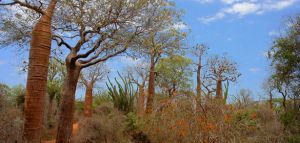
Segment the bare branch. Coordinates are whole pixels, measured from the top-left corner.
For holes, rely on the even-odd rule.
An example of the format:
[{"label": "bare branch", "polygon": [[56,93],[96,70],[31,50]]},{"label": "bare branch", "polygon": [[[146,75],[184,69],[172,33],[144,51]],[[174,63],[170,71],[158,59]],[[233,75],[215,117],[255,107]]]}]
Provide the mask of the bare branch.
[{"label": "bare branch", "polygon": [[64,39],[59,36],[55,35],[54,36],[53,34],[52,39],[56,41],[58,46],[64,45],[64,46],[70,50],[72,50],[72,47],[67,43],[63,40]]},{"label": "bare branch", "polygon": [[39,7],[28,4],[30,3],[25,2],[25,3],[18,0],[14,0],[14,2],[8,3],[0,4],[0,6],[10,5],[14,5],[19,4],[20,6],[28,8],[37,12],[43,15],[45,14],[45,11],[44,11]]},{"label": "bare branch", "polygon": [[83,64],[82,63],[81,68],[85,68],[91,66],[100,62],[106,61],[106,60],[119,54],[127,50],[128,46],[125,46],[123,49],[116,52],[112,54],[108,55],[104,57],[88,63],[87,64]]}]

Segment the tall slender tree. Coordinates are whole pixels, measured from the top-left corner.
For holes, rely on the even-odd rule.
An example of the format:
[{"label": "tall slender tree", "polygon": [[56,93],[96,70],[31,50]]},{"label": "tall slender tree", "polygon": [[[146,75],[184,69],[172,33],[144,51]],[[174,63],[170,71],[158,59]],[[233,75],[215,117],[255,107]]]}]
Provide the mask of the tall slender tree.
[{"label": "tall slender tree", "polygon": [[137,113],[140,117],[141,116],[144,114],[145,108],[145,88],[148,77],[148,73],[149,71],[146,63],[140,62],[133,66],[129,66],[128,69],[128,77],[129,81],[137,85],[138,86],[138,90],[137,105]]},{"label": "tall slender tree", "polygon": [[196,64],[197,68],[196,70],[197,80],[196,90],[197,94],[197,98],[200,99],[201,99],[201,92],[202,92],[201,88],[202,84],[201,77],[201,71],[204,65],[202,64],[202,60],[204,55],[207,52],[208,48],[206,45],[202,44],[196,44],[198,45],[194,46],[192,52],[195,57],[196,55],[197,60],[198,60]]},{"label": "tall slender tree", "polygon": [[93,94],[93,90],[95,86],[96,83],[104,78],[104,76],[106,76],[109,71],[104,64],[101,64],[99,63],[94,66],[92,66],[83,70],[80,77],[81,82],[84,86],[86,89],[84,104],[84,116],[86,117],[90,117],[92,116],[92,112]]},{"label": "tall slender tree", "polygon": [[180,17],[181,13],[179,11],[175,10],[171,2],[166,1],[162,1],[159,3],[153,3],[152,6],[156,9],[150,14],[153,16],[148,23],[155,23],[155,25],[147,30],[144,35],[138,38],[139,47],[143,47],[138,49],[141,53],[147,57],[149,61],[149,70],[148,87],[148,91],[146,107],[146,113],[151,113],[153,109],[153,102],[155,91],[155,67],[159,59],[165,54],[170,54],[176,51],[181,48],[183,42],[182,41],[185,37],[187,33],[183,32],[175,26],[180,21]]},{"label": "tall slender tree", "polygon": [[1,5],[19,5],[30,9],[42,15],[41,16],[33,28],[31,38],[31,44],[29,52],[29,56],[28,75],[26,87],[25,106],[25,114],[24,135],[24,140],[29,142],[36,143],[41,142],[41,133],[44,109],[43,107],[45,102],[46,91],[47,77],[49,60],[51,48],[51,35],[52,37],[51,26],[52,18],[57,1],[58,0],[51,0],[48,5],[46,9],[42,9],[42,2],[41,6],[37,6],[27,1],[23,2],[24,1],[14,0],[9,3],[1,3]]}]

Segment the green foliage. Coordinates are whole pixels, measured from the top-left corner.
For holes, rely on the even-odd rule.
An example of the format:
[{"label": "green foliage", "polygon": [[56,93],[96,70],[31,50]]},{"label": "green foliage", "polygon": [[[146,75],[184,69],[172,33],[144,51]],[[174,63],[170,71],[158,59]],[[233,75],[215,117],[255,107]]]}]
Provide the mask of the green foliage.
[{"label": "green foliage", "polygon": [[138,121],[137,115],[133,112],[131,112],[127,114],[127,121],[126,119],[127,123],[127,126],[128,130],[133,130],[137,129],[137,119]]},{"label": "green foliage", "polygon": [[108,83],[106,83],[106,85],[108,89],[108,95],[110,96],[115,108],[119,109],[119,110],[124,112],[127,113],[134,111],[134,101],[136,94],[137,91],[134,88],[132,83],[127,79],[123,77],[118,73],[119,76],[121,80],[121,82],[118,81],[116,77],[115,79],[115,83],[118,85],[114,85],[108,77]]},{"label": "green foliage", "polygon": [[292,125],[294,120],[296,119],[298,113],[299,114],[300,114],[299,111],[293,110],[289,110],[287,111],[282,114],[281,113],[280,119],[282,123],[286,126]]},{"label": "green foliage", "polygon": [[76,100],[75,103],[75,110],[80,111],[80,112],[83,111],[84,107],[84,105],[83,101]]},{"label": "green foliage", "polygon": [[240,124],[249,126],[253,125],[253,126],[257,124],[257,120],[256,116],[254,119],[254,116],[256,113],[252,111],[246,110],[239,110],[238,113],[237,111],[233,117],[233,120],[234,124]]},{"label": "green foliage", "polygon": [[94,95],[93,100],[93,106],[96,106],[101,105],[107,103],[112,103],[112,99],[110,95],[106,92],[100,92],[102,93],[98,93]]},{"label": "green foliage", "polygon": [[229,87],[229,81],[227,80],[226,84],[223,86],[225,86],[224,99],[224,100],[225,105],[228,97]]},{"label": "green foliage", "polygon": [[157,80],[158,84],[163,90],[167,91],[172,89],[179,90],[185,90],[190,88],[191,86],[191,82],[190,78],[192,75],[192,71],[190,68],[190,66],[192,62],[192,60],[179,55],[171,55],[170,57],[164,58],[159,61],[157,65],[156,70],[158,74]]}]

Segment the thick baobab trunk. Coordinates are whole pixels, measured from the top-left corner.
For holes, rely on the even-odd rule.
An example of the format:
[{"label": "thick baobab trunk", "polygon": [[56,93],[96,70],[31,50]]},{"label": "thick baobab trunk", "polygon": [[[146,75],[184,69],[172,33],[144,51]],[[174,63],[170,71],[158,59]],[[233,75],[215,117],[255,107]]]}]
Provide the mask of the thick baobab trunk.
[{"label": "thick baobab trunk", "polygon": [[61,104],[60,105],[60,112],[58,130],[56,139],[56,143],[68,143],[70,140],[72,133],[72,125],[74,110],[75,94],[81,68],[72,63],[71,66],[67,60],[66,65],[67,63],[67,74],[65,78],[63,87]]},{"label": "thick baobab trunk", "polygon": [[198,99],[201,99],[201,58],[199,58],[199,62],[197,68],[197,84],[196,88],[197,96]]},{"label": "thick baobab trunk", "polygon": [[91,117],[92,115],[92,110],[93,94],[93,87],[92,83],[89,83],[86,88],[86,91],[84,105],[84,116],[87,117]]},{"label": "thick baobab trunk", "polygon": [[153,100],[155,92],[155,64],[153,56],[152,58],[151,56],[150,67],[149,79],[148,86],[148,94],[146,108],[146,112],[147,114],[152,113],[153,109]]},{"label": "thick baobab trunk", "polygon": [[139,116],[142,116],[144,113],[144,103],[145,99],[144,101],[145,97],[144,90],[144,85],[139,85],[138,89],[139,88],[138,106],[137,112]]},{"label": "thick baobab trunk", "polygon": [[217,80],[216,93],[216,98],[218,99],[222,99],[223,98],[222,95],[222,81],[221,80]]},{"label": "thick baobab trunk", "polygon": [[24,142],[37,143],[41,142],[41,132],[44,113],[44,106],[46,94],[46,89],[48,69],[49,60],[51,48],[51,39],[52,35],[51,30],[51,21],[54,9],[56,4],[56,0],[52,0],[44,14],[41,17],[34,27],[32,33],[32,37],[29,57],[28,76],[26,86],[26,90],[24,112],[25,119],[23,137]]}]

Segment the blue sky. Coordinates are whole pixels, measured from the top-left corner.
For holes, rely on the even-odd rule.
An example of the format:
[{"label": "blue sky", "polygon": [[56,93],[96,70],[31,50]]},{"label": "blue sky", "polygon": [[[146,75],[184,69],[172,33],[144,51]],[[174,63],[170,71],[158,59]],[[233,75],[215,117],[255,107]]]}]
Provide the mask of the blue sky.
[{"label": "blue sky", "polygon": [[[238,82],[231,86],[230,94],[235,94],[240,88],[249,88],[254,94],[262,92],[261,85],[263,81],[268,75],[268,67],[269,63],[264,54],[270,47],[272,44],[272,40],[280,35],[281,31],[286,25],[285,21],[290,16],[294,16],[300,13],[300,4],[299,0],[174,0],[178,8],[185,11],[183,18],[183,22],[187,25],[179,24],[178,27],[184,29],[189,28],[191,31],[188,38],[189,45],[192,46],[198,43],[204,43],[209,46],[208,56],[211,55],[227,53],[230,58],[238,63],[239,69],[242,75]],[[25,84],[26,78],[26,74],[20,74],[18,66],[19,66],[23,58],[26,57],[28,53],[22,55],[18,54],[18,50],[14,47],[1,49],[0,56],[0,82],[5,83],[11,86],[19,84]],[[124,67],[123,63],[136,62],[129,58],[117,57],[111,60],[110,60],[108,65],[113,69],[113,73],[118,70],[121,71]],[[189,58],[194,59],[190,55]],[[257,95],[255,98],[258,99]]]}]

